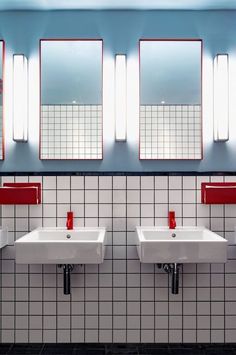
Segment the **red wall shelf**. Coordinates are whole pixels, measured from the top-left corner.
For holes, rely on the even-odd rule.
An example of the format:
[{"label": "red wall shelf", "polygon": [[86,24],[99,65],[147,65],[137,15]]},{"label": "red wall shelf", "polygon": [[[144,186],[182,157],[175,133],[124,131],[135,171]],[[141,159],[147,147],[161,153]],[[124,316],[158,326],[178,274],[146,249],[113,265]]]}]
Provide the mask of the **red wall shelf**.
[{"label": "red wall shelf", "polygon": [[236,182],[225,182],[223,183],[202,183],[201,186],[201,202],[204,204],[236,204]]},{"label": "red wall shelf", "polygon": [[0,187],[0,204],[9,205],[24,205],[31,204],[29,205],[40,204],[41,202],[41,183],[36,183],[32,182],[34,183],[3,183],[3,187]]}]

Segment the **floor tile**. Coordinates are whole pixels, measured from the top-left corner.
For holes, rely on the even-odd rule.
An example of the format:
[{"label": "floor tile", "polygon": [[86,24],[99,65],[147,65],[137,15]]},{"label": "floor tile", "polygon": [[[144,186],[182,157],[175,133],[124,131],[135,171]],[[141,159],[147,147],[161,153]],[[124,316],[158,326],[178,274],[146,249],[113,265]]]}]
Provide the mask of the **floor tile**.
[{"label": "floor tile", "polygon": [[104,344],[85,343],[81,344],[0,344],[0,354],[3,355],[236,355],[236,344],[108,344]]},{"label": "floor tile", "polygon": [[167,349],[148,349],[150,350],[146,350],[146,352],[139,352],[139,355],[171,355],[171,352]]},{"label": "floor tile", "polygon": [[39,355],[43,346],[43,344],[13,344],[13,345],[9,351],[5,354],[12,355]]},{"label": "floor tile", "polygon": [[75,348],[74,344],[45,344],[45,345],[40,355],[74,355],[74,352]]},{"label": "floor tile", "polygon": [[12,344],[0,344],[0,353],[1,355],[4,354],[4,355],[12,348]]},{"label": "floor tile", "polygon": [[75,344],[74,351],[73,355],[105,355],[106,353],[104,344]]},{"label": "floor tile", "polygon": [[206,354],[205,350],[201,349],[193,348],[188,348],[186,349],[171,349],[170,351],[170,355],[206,355]]},{"label": "floor tile", "polygon": [[216,349],[209,349],[205,350],[205,354],[208,355],[235,355],[236,353],[234,350],[226,348],[225,349],[223,348],[219,348],[221,349],[214,348]]},{"label": "floor tile", "polygon": [[105,351],[103,350],[87,350],[75,349],[73,353],[73,355],[106,355]]},{"label": "floor tile", "polygon": [[107,353],[107,355],[111,355],[130,354],[130,355],[133,354],[138,355],[139,353],[138,346],[136,345],[127,344],[121,345],[117,344],[113,344],[112,346]]}]

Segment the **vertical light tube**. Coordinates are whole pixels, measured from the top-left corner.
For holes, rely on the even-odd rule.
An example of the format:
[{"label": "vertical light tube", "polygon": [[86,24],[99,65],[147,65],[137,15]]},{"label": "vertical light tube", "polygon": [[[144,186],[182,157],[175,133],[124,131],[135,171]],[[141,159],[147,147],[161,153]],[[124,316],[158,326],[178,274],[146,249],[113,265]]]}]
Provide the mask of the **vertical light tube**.
[{"label": "vertical light tube", "polygon": [[228,58],[228,54],[218,54],[214,60],[214,141],[227,141],[229,138],[229,77]]},{"label": "vertical light tube", "polygon": [[127,93],[127,84],[126,61],[126,55],[119,55],[121,54],[115,56],[115,137],[116,141],[126,141],[127,119],[127,103],[126,99]]},{"label": "vertical light tube", "polygon": [[28,68],[27,59],[24,55],[20,54],[15,54],[13,57],[13,140],[21,142],[27,142],[28,136]]}]

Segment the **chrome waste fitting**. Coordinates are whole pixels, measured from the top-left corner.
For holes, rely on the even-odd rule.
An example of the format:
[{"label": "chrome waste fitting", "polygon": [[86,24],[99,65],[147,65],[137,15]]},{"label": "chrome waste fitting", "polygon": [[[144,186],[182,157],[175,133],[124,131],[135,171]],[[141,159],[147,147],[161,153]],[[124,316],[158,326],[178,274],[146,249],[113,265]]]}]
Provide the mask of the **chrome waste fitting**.
[{"label": "chrome waste fitting", "polygon": [[63,266],[63,271],[64,289],[64,293],[65,295],[69,295],[71,292],[71,271],[73,270],[74,266],[70,264],[63,264],[65,265],[59,265],[57,266],[61,268]]},{"label": "chrome waste fitting", "polygon": [[171,286],[172,284],[171,288],[172,294],[178,294],[179,292],[179,271],[181,264],[173,263],[169,264],[165,263],[167,264],[158,264],[158,268],[163,268],[163,269],[166,273],[171,274],[172,279]]},{"label": "chrome waste fitting", "polygon": [[172,276],[172,294],[178,294],[179,292],[179,265],[176,263],[175,262],[172,266],[171,270]]}]

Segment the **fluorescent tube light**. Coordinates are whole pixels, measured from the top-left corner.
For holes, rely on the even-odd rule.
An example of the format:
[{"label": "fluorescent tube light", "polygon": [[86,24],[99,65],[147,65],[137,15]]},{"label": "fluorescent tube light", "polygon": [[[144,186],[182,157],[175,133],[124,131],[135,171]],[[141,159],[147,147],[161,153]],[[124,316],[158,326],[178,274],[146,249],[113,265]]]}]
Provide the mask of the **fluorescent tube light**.
[{"label": "fluorescent tube light", "polygon": [[20,54],[15,54],[13,57],[13,140],[21,142],[27,142],[28,136],[28,68],[27,59],[24,55]]},{"label": "fluorescent tube light", "polygon": [[229,81],[228,58],[228,54],[218,54],[214,60],[214,141],[227,141],[229,138]]},{"label": "fluorescent tube light", "polygon": [[126,91],[127,91],[126,87],[127,83],[126,72],[126,55],[122,55],[118,54],[120,55],[116,55],[115,66],[115,137],[116,141],[126,141],[127,110]]}]

